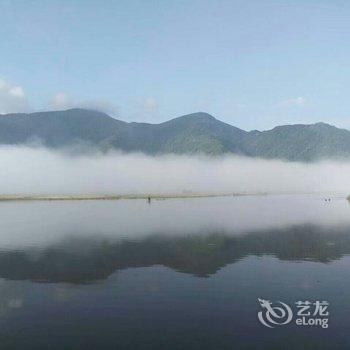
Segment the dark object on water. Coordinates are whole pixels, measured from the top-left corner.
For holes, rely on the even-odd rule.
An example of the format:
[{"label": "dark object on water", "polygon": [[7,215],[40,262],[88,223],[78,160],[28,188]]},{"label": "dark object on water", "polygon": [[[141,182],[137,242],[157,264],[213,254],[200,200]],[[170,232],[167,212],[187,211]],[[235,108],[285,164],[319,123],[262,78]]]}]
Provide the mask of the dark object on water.
[{"label": "dark object on water", "polygon": [[151,197],[148,197],[147,201],[148,199],[148,203],[151,203]]}]

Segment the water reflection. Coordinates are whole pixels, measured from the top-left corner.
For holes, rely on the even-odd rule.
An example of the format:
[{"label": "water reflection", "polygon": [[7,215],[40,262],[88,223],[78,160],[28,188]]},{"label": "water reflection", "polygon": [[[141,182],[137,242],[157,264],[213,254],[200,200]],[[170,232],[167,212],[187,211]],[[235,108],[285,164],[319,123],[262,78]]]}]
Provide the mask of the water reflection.
[{"label": "water reflection", "polygon": [[[0,349],[140,349],[144,350],[225,349],[349,349],[350,279],[350,224],[349,206],[344,197],[325,202],[322,196],[272,196],[193,200],[153,201],[151,206],[146,201],[17,203],[0,203]],[[298,328],[293,324],[270,330],[258,323],[257,313],[260,309],[258,298],[283,301],[291,305],[298,300],[328,300],[331,305],[330,328]]]},{"label": "water reflection", "polygon": [[227,265],[232,264],[250,255],[262,256],[271,254],[281,260],[311,261],[323,263],[328,263],[350,253],[350,226],[346,226],[327,228],[315,225],[298,225],[280,229],[274,229],[254,231],[238,235],[219,232],[191,234],[180,236],[164,236],[157,234],[136,240],[126,239],[116,240],[98,235],[91,237],[72,236],[42,249],[32,248],[25,250],[6,250],[0,252],[0,277],[13,280],[30,280],[40,282],[55,282],[88,283],[106,278],[116,271],[132,267],[147,267],[155,265],[162,265],[178,271],[200,277],[207,277],[215,273],[221,268]]}]

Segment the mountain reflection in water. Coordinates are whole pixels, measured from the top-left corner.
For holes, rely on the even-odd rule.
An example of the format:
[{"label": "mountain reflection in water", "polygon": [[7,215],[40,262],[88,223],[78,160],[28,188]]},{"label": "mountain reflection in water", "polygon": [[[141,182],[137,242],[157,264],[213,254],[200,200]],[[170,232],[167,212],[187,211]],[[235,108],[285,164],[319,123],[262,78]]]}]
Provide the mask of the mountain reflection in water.
[{"label": "mountain reflection in water", "polygon": [[314,225],[301,225],[278,229],[273,229],[236,235],[230,235],[226,233],[191,234],[180,236],[171,236],[153,235],[137,240],[131,240],[125,239],[114,241],[109,238],[96,235],[97,238],[73,236],[43,249],[13,250],[0,251],[0,277],[13,280],[29,280],[41,282],[55,282],[88,283],[106,278],[116,271],[132,267],[147,267],[155,265],[162,265],[178,271],[200,277],[207,277],[217,272],[220,268],[238,261],[250,255],[272,255],[281,260],[311,261],[325,263],[330,262],[350,253],[350,226],[327,228]]}]

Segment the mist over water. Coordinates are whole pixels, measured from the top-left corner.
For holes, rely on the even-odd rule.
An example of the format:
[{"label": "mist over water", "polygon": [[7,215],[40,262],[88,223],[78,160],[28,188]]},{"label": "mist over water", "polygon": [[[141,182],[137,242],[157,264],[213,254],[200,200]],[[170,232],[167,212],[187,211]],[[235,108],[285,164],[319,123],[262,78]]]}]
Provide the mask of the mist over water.
[{"label": "mist over water", "polygon": [[350,225],[350,206],[344,198],[333,198],[331,202],[327,202],[319,195],[273,195],[269,196],[242,196],[211,198],[153,200],[150,204],[145,200],[89,201],[22,201],[0,202],[0,248],[43,247],[53,244],[72,236],[84,239],[93,237],[115,241],[126,239],[136,240],[143,239],[153,235],[159,235],[163,237],[180,237],[199,234],[204,236],[208,234],[218,232],[231,236],[241,235],[253,231],[258,232],[273,229],[280,229],[297,225],[320,225],[326,228],[345,227]]},{"label": "mist over water", "polygon": [[140,154],[124,154],[117,152],[86,154],[73,154],[68,152],[54,151],[38,147],[19,146],[13,147],[0,147],[0,195],[21,194],[29,195],[46,194],[95,194],[182,193],[188,191],[205,193],[232,192],[258,193],[263,192],[317,192],[327,191],[348,193],[350,189],[350,162],[325,161],[307,164],[249,158],[228,155],[220,157],[167,155],[161,156],[148,156]]}]

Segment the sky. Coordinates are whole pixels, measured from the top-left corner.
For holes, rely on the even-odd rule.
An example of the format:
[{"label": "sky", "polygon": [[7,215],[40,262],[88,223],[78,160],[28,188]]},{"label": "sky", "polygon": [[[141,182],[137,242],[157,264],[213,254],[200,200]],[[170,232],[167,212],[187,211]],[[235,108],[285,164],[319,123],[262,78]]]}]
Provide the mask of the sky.
[{"label": "sky", "polygon": [[274,0],[118,0],[0,0],[0,113],[25,112],[81,107],[101,110],[121,120],[157,123],[182,115],[204,110],[219,119],[246,130],[257,129],[261,130],[284,124],[324,122],[350,129],[350,20],[350,2],[333,0]]}]

